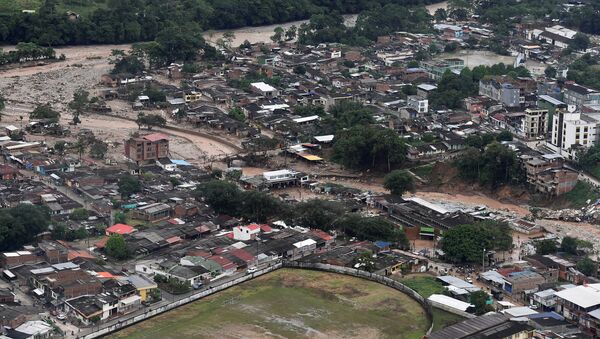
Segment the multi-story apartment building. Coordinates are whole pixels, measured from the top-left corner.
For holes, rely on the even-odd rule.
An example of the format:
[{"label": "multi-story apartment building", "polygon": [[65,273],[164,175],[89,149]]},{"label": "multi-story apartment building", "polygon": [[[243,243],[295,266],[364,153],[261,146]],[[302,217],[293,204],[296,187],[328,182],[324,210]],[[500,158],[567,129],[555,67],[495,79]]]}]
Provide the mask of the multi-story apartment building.
[{"label": "multi-story apartment building", "polygon": [[596,105],[600,104],[600,92],[574,83],[568,83],[564,85],[563,100],[567,105],[573,105],[580,108],[584,105]]},{"label": "multi-story apartment building", "polygon": [[531,109],[529,108],[525,110],[525,115],[521,121],[521,130],[525,138],[530,139],[541,138],[545,138],[548,128],[548,110],[544,109]]},{"label": "multi-story apartment building", "polygon": [[428,111],[428,99],[418,96],[408,96],[407,101],[407,106],[414,109],[415,110],[420,114],[426,114]]},{"label": "multi-story apartment building", "polygon": [[558,153],[565,156],[570,159],[575,159],[577,156],[577,152],[583,148],[588,148],[594,145],[597,140],[597,132],[600,116],[593,114],[585,114],[577,112],[572,113],[564,112],[560,112],[553,116],[552,130],[551,135],[550,147],[555,149]]},{"label": "multi-story apartment building", "polygon": [[520,95],[521,89],[508,82],[501,82],[495,79],[481,79],[479,85],[479,94],[493,99],[499,102],[503,105],[507,107],[520,107]]},{"label": "multi-story apartment building", "polygon": [[167,135],[160,133],[151,134],[135,138],[131,138],[125,141],[125,155],[131,160],[139,164],[153,163],[159,159],[169,157],[169,141]]}]

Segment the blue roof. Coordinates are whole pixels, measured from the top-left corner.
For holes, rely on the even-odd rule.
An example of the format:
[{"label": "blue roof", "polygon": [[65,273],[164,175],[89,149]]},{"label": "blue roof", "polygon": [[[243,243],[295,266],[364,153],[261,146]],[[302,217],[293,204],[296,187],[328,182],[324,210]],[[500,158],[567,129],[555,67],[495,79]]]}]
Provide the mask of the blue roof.
[{"label": "blue roof", "polygon": [[376,241],[374,244],[379,248],[383,248],[388,247],[392,244],[391,242],[381,241]]},{"label": "blue roof", "polygon": [[179,160],[171,159],[171,162],[174,164],[184,166],[191,166],[191,164],[184,160]]}]

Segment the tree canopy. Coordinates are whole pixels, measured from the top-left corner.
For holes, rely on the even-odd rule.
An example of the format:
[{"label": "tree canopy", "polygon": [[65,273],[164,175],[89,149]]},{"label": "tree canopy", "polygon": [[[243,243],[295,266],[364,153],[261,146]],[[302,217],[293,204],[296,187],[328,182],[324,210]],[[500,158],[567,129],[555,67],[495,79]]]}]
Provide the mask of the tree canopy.
[{"label": "tree canopy", "polygon": [[454,262],[461,263],[466,263],[481,262],[484,251],[499,250],[508,250],[512,248],[512,240],[510,228],[507,223],[492,221],[484,221],[472,224],[460,225],[445,232],[441,243],[441,247],[448,259]]},{"label": "tree canopy", "polygon": [[123,197],[127,197],[133,194],[141,191],[141,185],[137,177],[127,174],[120,177],[118,181],[118,191]]},{"label": "tree canopy", "polygon": [[[222,30],[239,27],[267,25],[307,19],[314,15],[321,15],[320,21],[335,15],[341,17],[340,13],[357,13],[368,10],[358,32],[362,29],[368,29],[365,35],[377,32],[371,25],[384,32],[403,30],[413,31],[429,26],[431,18],[422,7],[411,7],[433,2],[432,0],[405,0],[400,7],[395,0],[335,1],[303,0],[298,1],[286,0],[198,0],[194,1],[176,0],[166,2],[155,0],[106,0],[104,5],[99,5],[94,1],[85,2],[89,11],[75,20],[70,19],[56,1],[44,1],[41,7],[34,14],[17,11],[5,13],[0,23],[0,44],[15,44],[19,42],[33,42],[44,46],[86,44],[130,43],[140,41],[149,41],[173,38],[173,44],[180,46],[188,46],[196,43],[195,37],[177,34],[180,29],[192,30],[198,33],[209,29]],[[190,55],[176,48],[166,47],[167,54],[174,58],[186,58]],[[301,29],[285,32],[285,40],[291,40]],[[381,15],[380,21],[376,18]]]},{"label": "tree canopy", "polygon": [[358,214],[346,214],[337,224],[336,228],[341,230],[351,237],[355,237],[360,240],[380,241],[378,240],[388,241],[393,243],[400,248],[408,249],[409,243],[405,233],[400,227],[381,217],[363,217]]},{"label": "tree canopy", "polygon": [[108,256],[113,258],[119,260],[127,259],[129,256],[129,252],[125,240],[122,235],[118,234],[112,234],[109,238],[106,243],[105,247],[105,251]]},{"label": "tree canopy", "polygon": [[472,146],[468,147],[456,161],[456,165],[459,171],[459,175],[466,180],[478,182],[482,185],[495,189],[504,184],[522,184],[525,180],[524,170],[519,162],[515,152],[503,145],[495,141],[488,144],[482,139],[475,139],[467,140],[467,144],[477,145],[486,149],[482,150]]},{"label": "tree canopy", "polygon": [[536,253],[539,254],[543,255],[552,254],[556,253],[558,248],[557,249],[556,241],[553,239],[545,239],[543,240],[537,241],[535,244],[536,249]]},{"label": "tree canopy", "polygon": [[392,195],[402,196],[405,192],[409,191],[413,191],[415,188],[414,179],[412,175],[406,171],[402,170],[395,170],[386,175],[384,179],[384,188],[390,191]]},{"label": "tree canopy", "polygon": [[389,172],[392,167],[400,165],[405,161],[407,152],[407,147],[404,142],[395,131],[388,129],[376,129],[370,126],[356,126],[349,129],[339,131],[334,146],[333,159],[338,162],[347,167],[355,169],[380,168],[386,168]]},{"label": "tree canopy", "polygon": [[259,222],[265,222],[270,218],[279,215],[285,215],[285,206],[277,199],[263,192],[253,191],[241,191],[234,182],[213,180],[198,186],[194,193],[197,198],[203,198],[205,202],[211,206],[217,213],[230,215],[236,217],[242,217],[250,221]]},{"label": "tree canopy", "polygon": [[6,209],[0,209],[0,250],[4,251],[17,249],[26,244],[34,240],[35,236],[47,230],[49,225],[50,217],[48,208],[27,204],[21,204],[12,208]]},{"label": "tree canopy", "polygon": [[46,119],[52,122],[57,122],[60,118],[60,113],[54,110],[49,104],[44,104],[46,105],[40,105],[35,108],[30,114],[30,119],[35,120],[46,120]]}]

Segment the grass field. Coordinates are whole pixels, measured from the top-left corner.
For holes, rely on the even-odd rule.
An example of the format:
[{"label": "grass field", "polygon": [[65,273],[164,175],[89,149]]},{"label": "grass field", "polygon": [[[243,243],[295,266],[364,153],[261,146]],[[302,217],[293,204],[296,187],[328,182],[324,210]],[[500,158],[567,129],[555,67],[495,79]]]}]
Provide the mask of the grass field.
[{"label": "grass field", "polygon": [[[433,277],[428,275],[410,275],[401,280],[402,283],[416,291],[422,296],[426,298],[433,294],[441,294],[444,290],[442,283],[438,281]],[[434,307],[432,309],[434,326],[433,327],[433,331],[435,331],[456,323],[464,319],[463,317]]]},{"label": "grass field", "polygon": [[436,280],[435,277],[428,275],[410,275],[402,279],[401,282],[415,291],[425,298],[427,298],[433,294],[441,294],[444,290],[442,283]]},{"label": "grass field", "polygon": [[353,277],[313,271],[288,269],[282,269],[277,271],[182,307],[114,334],[112,338],[194,338],[203,337],[238,338],[242,337],[281,338],[327,338],[332,337],[355,338],[421,338],[430,325],[421,306],[405,294],[379,284]]}]

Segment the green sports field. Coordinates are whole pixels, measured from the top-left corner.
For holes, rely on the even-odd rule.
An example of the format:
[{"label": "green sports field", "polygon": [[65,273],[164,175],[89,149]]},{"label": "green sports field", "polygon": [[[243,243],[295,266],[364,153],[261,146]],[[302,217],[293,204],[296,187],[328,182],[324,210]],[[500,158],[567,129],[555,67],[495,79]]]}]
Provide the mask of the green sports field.
[{"label": "green sports field", "polygon": [[403,293],[376,283],[348,276],[306,270],[283,269],[156,317],[112,335],[113,338],[248,338],[316,338],[342,337],[347,338],[421,338],[430,325],[424,311],[419,304]]}]

